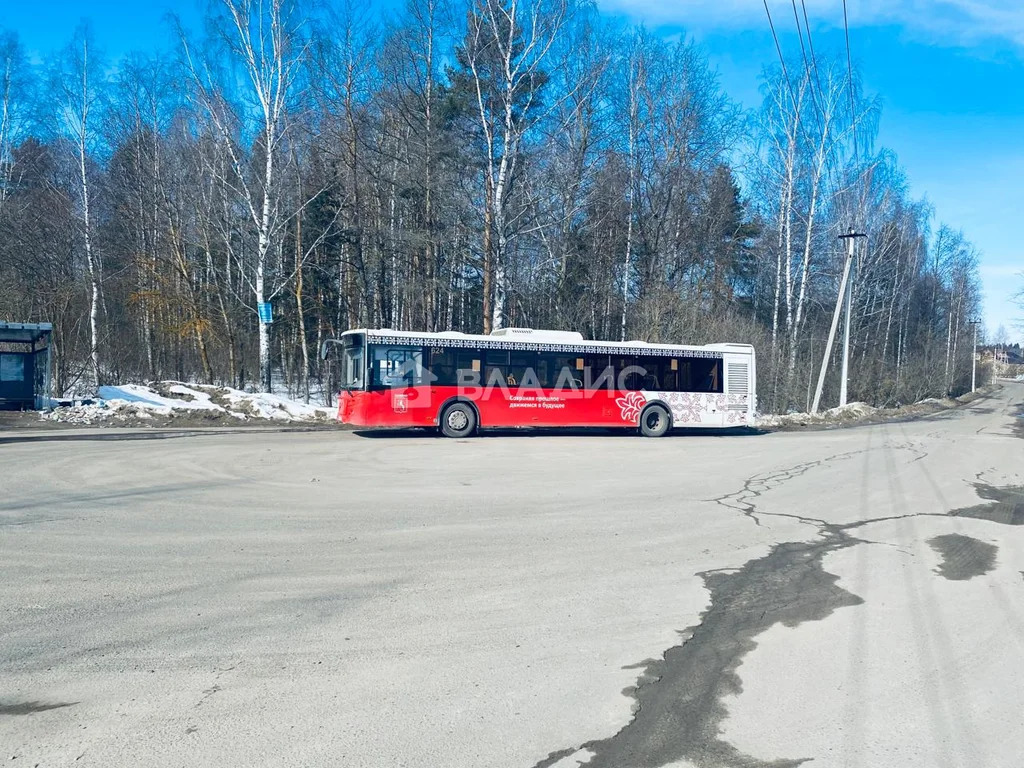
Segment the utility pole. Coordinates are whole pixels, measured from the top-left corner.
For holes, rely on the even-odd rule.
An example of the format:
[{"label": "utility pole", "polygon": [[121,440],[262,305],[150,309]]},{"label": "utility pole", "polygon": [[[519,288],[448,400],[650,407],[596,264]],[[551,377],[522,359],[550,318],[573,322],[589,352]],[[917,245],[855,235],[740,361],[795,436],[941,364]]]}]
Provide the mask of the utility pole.
[{"label": "utility pole", "polygon": [[972,365],[972,383],[971,390],[972,392],[976,391],[977,354],[977,342],[979,319],[972,319],[968,323],[973,326],[973,342]]},{"label": "utility pole", "polygon": [[[843,299],[845,306],[843,348],[839,405],[841,407],[846,405],[848,401],[848,372],[851,317],[852,293],[853,280],[851,275],[846,284],[846,291]],[[848,258],[849,268],[852,273],[852,265],[854,254],[855,235],[847,235],[848,249]]]},{"label": "utility pole", "polygon": [[849,338],[851,319],[852,289],[851,273],[855,250],[855,238],[866,237],[865,233],[858,233],[851,227],[846,234],[840,235],[839,239],[847,241],[847,254],[836,304],[820,370],[811,413],[816,414],[819,408],[829,360],[838,324],[840,314],[845,304],[845,320],[840,405],[846,405],[847,399],[848,366],[849,354]]}]

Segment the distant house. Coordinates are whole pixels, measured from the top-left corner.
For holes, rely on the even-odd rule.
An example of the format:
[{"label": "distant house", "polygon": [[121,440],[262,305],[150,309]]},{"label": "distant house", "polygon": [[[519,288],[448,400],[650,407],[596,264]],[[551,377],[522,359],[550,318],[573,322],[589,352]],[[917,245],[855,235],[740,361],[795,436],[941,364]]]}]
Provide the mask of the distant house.
[{"label": "distant house", "polygon": [[981,360],[992,363],[994,375],[998,377],[1014,377],[1024,372],[1024,351],[1019,344],[1007,345],[992,345],[984,347],[979,350]]}]

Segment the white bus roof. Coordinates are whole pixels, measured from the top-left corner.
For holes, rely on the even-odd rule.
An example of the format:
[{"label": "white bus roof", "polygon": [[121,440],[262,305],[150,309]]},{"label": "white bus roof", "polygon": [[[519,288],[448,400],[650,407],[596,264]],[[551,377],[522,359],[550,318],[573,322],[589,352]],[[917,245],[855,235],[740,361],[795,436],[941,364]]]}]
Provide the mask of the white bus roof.
[{"label": "white bus roof", "polygon": [[341,335],[366,334],[368,342],[389,344],[414,344],[420,346],[432,346],[564,352],[569,353],[602,353],[656,356],[679,356],[721,358],[723,354],[753,354],[753,347],[748,344],[718,343],[703,346],[656,344],[635,340],[622,342],[584,340],[581,334],[574,332],[509,328],[494,332],[490,335],[472,334],[450,331],[437,333],[405,331],[386,329],[352,329]]}]

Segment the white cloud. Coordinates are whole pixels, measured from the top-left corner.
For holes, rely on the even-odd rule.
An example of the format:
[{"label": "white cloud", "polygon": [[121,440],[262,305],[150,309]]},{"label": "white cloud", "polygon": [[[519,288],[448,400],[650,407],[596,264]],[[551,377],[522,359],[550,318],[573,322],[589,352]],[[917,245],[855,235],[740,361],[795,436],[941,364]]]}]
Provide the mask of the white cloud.
[{"label": "white cloud", "polygon": [[[955,46],[970,46],[986,40],[1002,39],[1024,47],[1024,10],[1021,0],[847,0],[850,24],[853,28],[884,24],[897,24],[933,43]],[[673,23],[696,29],[761,26],[766,24],[763,3],[756,0],[598,0],[603,8],[628,14],[632,17],[652,24]],[[807,12],[813,25],[824,23],[839,27],[843,24],[843,0],[806,0]],[[769,0],[768,4],[778,25],[793,26],[793,6],[788,0]]]},{"label": "white cloud", "polygon": [[[979,269],[983,276],[994,278],[1020,277],[1024,280],[1024,264],[1016,264],[1012,265],[1004,264],[982,264]],[[1022,282],[1021,288],[1024,289],[1024,282]]]}]

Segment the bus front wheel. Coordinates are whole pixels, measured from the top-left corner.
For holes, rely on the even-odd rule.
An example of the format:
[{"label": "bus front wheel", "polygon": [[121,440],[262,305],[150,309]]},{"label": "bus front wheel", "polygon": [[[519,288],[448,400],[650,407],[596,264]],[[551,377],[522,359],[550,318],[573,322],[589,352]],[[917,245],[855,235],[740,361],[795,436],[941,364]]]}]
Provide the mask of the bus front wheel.
[{"label": "bus front wheel", "polygon": [[443,410],[439,419],[440,432],[445,436],[453,438],[466,437],[474,433],[477,425],[477,419],[474,409],[465,403],[457,402],[448,406]]},{"label": "bus front wheel", "polygon": [[672,424],[671,416],[667,409],[660,405],[652,405],[641,414],[640,423],[640,431],[643,436],[648,437],[661,437],[667,434]]}]

